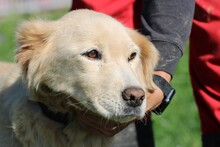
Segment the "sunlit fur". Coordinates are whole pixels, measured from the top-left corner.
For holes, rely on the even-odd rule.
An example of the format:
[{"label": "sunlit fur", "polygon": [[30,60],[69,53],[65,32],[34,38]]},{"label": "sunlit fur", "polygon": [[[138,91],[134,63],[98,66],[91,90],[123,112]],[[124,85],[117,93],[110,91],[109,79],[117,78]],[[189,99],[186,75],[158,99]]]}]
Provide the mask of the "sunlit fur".
[{"label": "sunlit fur", "polygon": [[[152,43],[145,37],[136,32],[125,27],[117,21],[107,15],[87,10],[78,10],[69,13],[57,21],[34,20],[25,22],[18,27],[16,38],[18,46],[16,53],[17,64],[0,63],[0,146],[9,147],[80,147],[85,146],[94,147],[107,146],[108,142],[108,138],[101,135],[83,130],[80,126],[75,116],[75,109],[83,109],[85,113],[89,111],[113,121],[120,122],[124,122],[135,118],[140,119],[144,117],[146,109],[148,91],[154,89],[154,84],[152,80],[152,74],[158,59],[158,54]],[[146,97],[141,105],[137,107],[131,107],[122,99],[122,91],[129,87],[138,87],[144,89]],[[45,116],[36,102],[44,103],[51,111],[55,112],[68,113],[70,122],[66,126],[50,119]],[[95,59],[87,57],[83,54],[94,49],[97,50],[101,55],[99,59]],[[133,52],[137,53],[134,59],[128,60],[130,56]]]}]

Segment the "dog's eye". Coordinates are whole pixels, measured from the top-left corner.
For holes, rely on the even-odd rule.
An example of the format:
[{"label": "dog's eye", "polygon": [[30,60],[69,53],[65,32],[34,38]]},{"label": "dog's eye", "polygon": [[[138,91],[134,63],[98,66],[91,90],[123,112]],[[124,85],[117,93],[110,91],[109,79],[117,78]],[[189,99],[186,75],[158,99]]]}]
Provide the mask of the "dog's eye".
[{"label": "dog's eye", "polygon": [[130,57],[129,55],[128,61],[130,61],[134,59],[136,57],[137,53],[136,52],[132,52],[134,53],[131,53]]},{"label": "dog's eye", "polygon": [[87,52],[82,54],[82,55],[87,57],[91,59],[101,59],[101,55],[97,50],[93,49],[93,50]]}]

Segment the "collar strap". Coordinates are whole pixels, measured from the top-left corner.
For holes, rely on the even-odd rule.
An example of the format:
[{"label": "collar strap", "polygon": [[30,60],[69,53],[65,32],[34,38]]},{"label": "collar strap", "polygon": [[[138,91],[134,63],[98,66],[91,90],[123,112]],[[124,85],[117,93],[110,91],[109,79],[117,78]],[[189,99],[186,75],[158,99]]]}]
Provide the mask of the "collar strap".
[{"label": "collar strap", "polygon": [[54,121],[62,124],[66,126],[69,122],[68,115],[67,113],[55,112],[54,112],[50,110],[49,109],[47,106],[42,103],[38,102],[38,103],[41,108],[43,114],[50,119]]}]

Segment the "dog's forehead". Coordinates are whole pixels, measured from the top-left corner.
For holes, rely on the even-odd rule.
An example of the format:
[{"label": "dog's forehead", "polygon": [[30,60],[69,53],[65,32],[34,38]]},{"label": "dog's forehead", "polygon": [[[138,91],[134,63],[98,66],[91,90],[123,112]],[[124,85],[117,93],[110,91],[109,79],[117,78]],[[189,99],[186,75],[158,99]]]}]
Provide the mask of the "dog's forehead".
[{"label": "dog's forehead", "polygon": [[[115,51],[117,52],[124,51],[131,48],[137,48],[137,47],[130,37],[126,27],[122,25],[122,24],[111,17],[100,13],[88,10],[78,10],[69,13],[60,19],[60,24],[59,22],[60,29],[59,34],[57,34],[58,38],[65,38],[65,40],[62,40],[63,43],[77,45],[74,43],[77,43],[81,45],[85,44],[86,45],[95,45],[109,48],[111,52]],[[114,48],[114,50],[111,49]]]},{"label": "dog's forehead", "polygon": [[89,10],[83,9],[79,10],[75,10],[71,12],[68,13],[61,18],[60,19],[60,20],[65,21],[72,22],[70,21],[85,22],[93,22],[98,20],[99,19],[103,20],[104,21],[115,21],[112,17],[105,14]]},{"label": "dog's forehead", "polygon": [[93,35],[105,34],[106,36],[104,37],[106,37],[112,34],[113,35],[117,38],[116,34],[123,33],[126,35],[125,31],[125,27],[120,23],[116,20],[109,16],[104,14],[88,10],[77,10],[69,13],[62,17],[58,22],[61,22],[57,25],[61,26],[60,29],[62,30],[66,30],[70,32],[78,33],[82,34],[86,36]]}]

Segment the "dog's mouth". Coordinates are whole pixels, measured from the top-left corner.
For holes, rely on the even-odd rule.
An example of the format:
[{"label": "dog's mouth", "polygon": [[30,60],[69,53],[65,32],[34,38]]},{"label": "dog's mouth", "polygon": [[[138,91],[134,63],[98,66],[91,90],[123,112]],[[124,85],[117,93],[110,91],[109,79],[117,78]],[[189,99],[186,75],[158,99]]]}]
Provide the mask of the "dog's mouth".
[{"label": "dog's mouth", "polygon": [[141,107],[136,108],[128,106],[126,106],[125,108],[124,106],[122,113],[120,114],[115,113],[118,115],[116,115],[112,114],[111,119],[118,122],[127,122],[131,120],[137,119],[141,119],[143,118],[145,114]]}]

